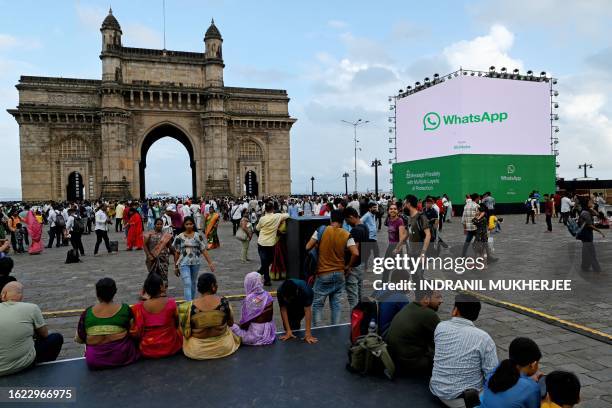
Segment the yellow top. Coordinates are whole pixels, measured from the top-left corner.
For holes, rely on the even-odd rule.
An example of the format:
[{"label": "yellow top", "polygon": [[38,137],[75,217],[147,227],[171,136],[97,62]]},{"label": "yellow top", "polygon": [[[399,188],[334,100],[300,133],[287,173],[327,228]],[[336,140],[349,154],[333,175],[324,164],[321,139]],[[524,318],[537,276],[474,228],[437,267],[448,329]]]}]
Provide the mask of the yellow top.
[{"label": "yellow top", "polygon": [[489,222],[488,229],[490,230],[494,230],[497,221],[497,217],[495,215],[491,215],[490,217],[489,215]]},{"label": "yellow top", "polygon": [[541,408],[560,408],[562,407],[553,402],[549,401],[542,401],[541,406]]},{"label": "yellow top", "polygon": [[283,221],[289,218],[289,214],[285,213],[280,213],[268,214],[268,213],[261,217],[256,227],[257,230],[260,231],[258,239],[258,244],[262,246],[274,246],[277,241],[277,232],[280,225]]}]

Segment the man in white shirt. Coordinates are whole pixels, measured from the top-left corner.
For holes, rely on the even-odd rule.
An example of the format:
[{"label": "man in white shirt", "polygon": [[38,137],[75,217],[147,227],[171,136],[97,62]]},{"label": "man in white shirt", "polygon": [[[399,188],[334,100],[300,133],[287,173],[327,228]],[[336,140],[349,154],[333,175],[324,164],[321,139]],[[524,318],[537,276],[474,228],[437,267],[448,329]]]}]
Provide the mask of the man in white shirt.
[{"label": "man in white shirt", "polygon": [[353,194],[352,199],[353,200],[348,203],[348,206],[354,208],[359,214],[360,212],[360,205],[357,194]]},{"label": "man in white shirt", "polygon": [[100,244],[103,239],[108,253],[111,253],[110,245],[107,230],[107,225],[110,221],[106,212],[107,208],[105,204],[102,204],[98,211],[95,214],[95,224],[96,242],[94,250],[94,256],[97,256]]},{"label": "man in white shirt", "polygon": [[47,248],[52,248],[54,240],[56,241],[56,247],[60,247],[61,245],[63,228],[59,228],[56,226],[57,214],[57,210],[55,210],[53,206],[50,206],[49,211],[47,218],[50,227],[49,234],[49,240]]},{"label": "man in white shirt", "polygon": [[188,202],[185,202],[181,208],[181,213],[183,218],[190,216],[192,216],[192,214],[190,206]]},{"label": "man in white shirt", "polygon": [[125,207],[122,203],[123,202],[118,202],[118,203],[115,209],[115,231],[120,233],[123,229],[123,223],[122,223]]},{"label": "man in white shirt", "polygon": [[241,212],[242,214],[242,209],[244,208],[241,201],[237,200],[231,207],[230,212],[230,218],[232,223],[233,235],[235,235],[239,227],[240,221],[242,217]]},{"label": "man in white shirt", "polygon": [[561,216],[560,222],[563,222],[565,226],[566,225],[570,215],[571,209],[574,204],[569,197],[570,196],[566,193],[561,199],[561,204],[560,208]]}]

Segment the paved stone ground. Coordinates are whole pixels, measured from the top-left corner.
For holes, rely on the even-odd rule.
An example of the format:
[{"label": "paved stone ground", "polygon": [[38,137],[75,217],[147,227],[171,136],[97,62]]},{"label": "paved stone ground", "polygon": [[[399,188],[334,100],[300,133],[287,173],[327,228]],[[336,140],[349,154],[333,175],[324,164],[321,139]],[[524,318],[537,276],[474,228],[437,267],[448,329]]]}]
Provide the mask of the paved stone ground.
[{"label": "paved stone ground", "polygon": [[[463,274],[462,278],[527,279],[572,279],[572,292],[487,292],[489,296],[530,307],[607,333],[612,334],[612,272],[612,246],[609,239],[598,239],[597,248],[603,273],[579,273],[581,243],[573,239],[562,225],[554,221],[552,233],[546,233],[543,216],[539,217],[536,225],[525,225],[522,216],[506,216],[502,233],[495,237],[495,255],[501,259],[484,271]],[[121,251],[117,254],[92,256],[95,237],[91,235],[83,237],[86,254],[82,263],[69,265],[63,263],[68,248],[46,250],[39,256],[15,255],[16,266],[14,274],[26,287],[26,300],[39,304],[43,311],[81,309],[95,302],[94,285],[97,279],[106,276],[114,277],[118,285],[117,301],[135,302],[146,274],[143,252]],[[485,304],[477,325],[491,334],[497,345],[500,359],[507,356],[507,347],[513,338],[520,335],[531,337],[539,344],[543,352],[542,367],[546,373],[561,367],[578,373],[583,386],[583,407],[612,407],[612,346],[514,312]],[[249,255],[254,261],[244,264],[239,261],[240,243],[231,237],[231,224],[225,223],[220,226],[221,248],[211,251],[217,270],[220,292],[224,294],[238,294],[243,292],[243,276],[259,267],[256,244],[252,242]],[[50,328],[62,333],[67,340],[61,358],[82,356],[83,348],[72,341],[77,317],[49,318]],[[452,223],[444,226],[444,239],[452,245],[451,250],[440,255],[453,254],[461,247],[463,236],[459,221],[456,217]],[[170,276],[170,296],[182,297],[182,283],[178,278]],[[448,319],[454,293],[444,293],[445,302],[440,312],[442,319]],[[384,226],[379,239],[381,249],[386,248],[386,234]],[[121,235],[111,232],[111,240],[120,240],[120,248],[124,248]],[[363,293],[369,293],[370,281],[366,279]],[[343,320],[348,321],[348,306],[344,307]],[[239,316],[239,304],[234,302],[234,309]],[[281,327],[278,314],[276,312],[277,326]]]}]

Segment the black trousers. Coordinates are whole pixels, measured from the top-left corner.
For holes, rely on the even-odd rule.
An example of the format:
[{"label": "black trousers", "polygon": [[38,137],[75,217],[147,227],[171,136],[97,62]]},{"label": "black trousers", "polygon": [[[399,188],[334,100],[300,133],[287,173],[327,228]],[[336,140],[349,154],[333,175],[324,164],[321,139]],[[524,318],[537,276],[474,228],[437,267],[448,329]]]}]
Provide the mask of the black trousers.
[{"label": "black trousers", "polygon": [[51,248],[55,239],[56,243],[56,247],[60,247],[62,243],[63,228],[57,227],[58,226],[54,226],[50,228],[49,233],[49,242],[47,246],[47,248]]},{"label": "black trousers", "polygon": [[547,229],[548,231],[552,231],[552,215],[550,214],[546,214],[546,221]]},{"label": "black trousers", "polygon": [[592,266],[593,272],[601,272],[601,267],[597,259],[594,242],[583,242],[582,249],[582,258],[581,269],[584,271],[588,271]]},{"label": "black trousers", "polygon": [[535,210],[529,210],[526,215],[526,224],[528,224],[530,219],[533,224],[535,224]]},{"label": "black trousers", "polygon": [[274,246],[263,246],[258,244],[258,253],[260,257],[261,266],[258,272],[264,276],[264,282],[269,282],[270,280],[269,269],[273,262],[274,258]]},{"label": "black trousers", "polygon": [[96,242],[94,250],[94,255],[98,254],[99,247],[103,239],[105,244],[106,248],[109,253],[111,252],[108,235],[107,231],[99,230],[95,230],[96,236]]},{"label": "black trousers", "polygon": [[35,363],[39,363],[51,361],[55,361],[60,353],[63,343],[63,336],[59,333],[51,333],[45,338],[36,338],[34,342],[36,353]]},{"label": "black trousers", "polygon": [[567,225],[567,222],[569,218],[570,212],[562,212],[561,215],[559,222],[563,222],[564,225]]},{"label": "black trousers", "polygon": [[232,223],[233,235],[235,235],[239,227],[241,220],[241,219],[236,220],[232,219]]},{"label": "black trousers", "polygon": [[117,232],[121,232],[123,231],[123,227],[122,218],[115,218],[115,231]]},{"label": "black trousers", "polygon": [[82,242],[82,233],[71,232],[70,243],[71,241],[72,248],[80,253],[80,255],[84,255],[84,250]]}]

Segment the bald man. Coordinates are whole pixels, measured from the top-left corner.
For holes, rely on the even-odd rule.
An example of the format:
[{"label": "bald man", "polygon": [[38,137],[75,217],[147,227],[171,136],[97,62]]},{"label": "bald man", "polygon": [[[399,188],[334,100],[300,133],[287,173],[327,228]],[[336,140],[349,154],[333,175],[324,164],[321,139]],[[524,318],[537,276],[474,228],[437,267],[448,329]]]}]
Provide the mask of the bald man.
[{"label": "bald man", "polygon": [[49,334],[40,309],[37,305],[23,302],[23,285],[18,282],[9,282],[3,288],[0,295],[2,302],[0,306],[0,325],[3,333],[0,337],[0,376],[18,372],[36,363],[56,360],[63,344],[63,336],[58,333]]}]

